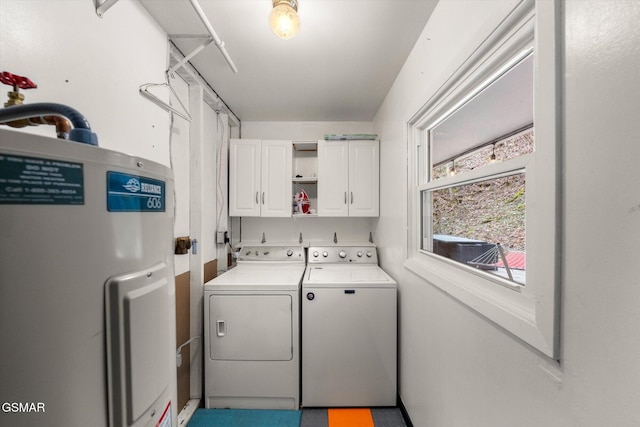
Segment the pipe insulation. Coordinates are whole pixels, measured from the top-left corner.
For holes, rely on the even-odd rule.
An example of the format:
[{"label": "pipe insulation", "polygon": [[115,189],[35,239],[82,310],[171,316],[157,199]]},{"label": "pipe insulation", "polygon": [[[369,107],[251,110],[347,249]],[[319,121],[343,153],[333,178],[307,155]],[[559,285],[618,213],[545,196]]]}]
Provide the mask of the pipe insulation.
[{"label": "pipe insulation", "polygon": [[11,106],[0,109],[0,124],[2,124],[17,120],[28,119],[33,117],[54,115],[64,117],[68,119],[74,127],[69,134],[69,139],[73,141],[98,146],[98,140],[97,135],[91,131],[91,127],[87,119],[80,113],[76,110],[65,105],[54,103],[35,103],[31,104],[27,104]]}]

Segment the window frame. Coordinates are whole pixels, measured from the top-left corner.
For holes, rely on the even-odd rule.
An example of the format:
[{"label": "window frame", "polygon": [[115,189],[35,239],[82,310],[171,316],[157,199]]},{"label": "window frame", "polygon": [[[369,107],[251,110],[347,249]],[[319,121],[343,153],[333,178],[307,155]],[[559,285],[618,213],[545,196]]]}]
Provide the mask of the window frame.
[{"label": "window frame", "polygon": [[[407,123],[408,185],[408,210],[407,258],[404,265],[407,269],[492,321],[550,358],[559,359],[559,290],[561,242],[560,238],[562,185],[559,172],[561,164],[560,138],[561,134],[560,68],[558,36],[559,32],[559,6],[554,2],[522,0],[489,36],[481,43],[464,63]],[[466,182],[511,172],[516,170],[526,170],[526,186],[527,278],[525,286],[483,274],[472,268],[421,249],[422,227],[423,191]],[[534,50],[534,112],[535,152],[517,158],[484,166],[475,170],[451,177],[445,177],[429,182],[427,175],[420,179],[419,161],[429,169],[431,163],[420,158],[420,154],[429,150],[428,132],[441,120],[473,96],[474,90],[504,69],[506,64],[529,50]]]},{"label": "window frame", "polygon": [[[527,165],[533,156],[532,154],[526,154],[513,159],[491,165],[486,165],[478,169],[453,176],[444,177],[418,186],[417,188],[422,205],[422,211],[421,220],[424,220],[424,201],[421,196],[426,192],[431,192],[469,184],[507,177],[524,173],[526,174]],[[420,247],[420,252],[430,257],[436,257],[447,262],[456,267],[505,287],[521,292],[525,295],[532,295],[531,288],[524,285],[478,269],[439,255]],[[430,220],[430,225],[431,229],[429,233],[430,241],[434,235],[432,227],[433,224]],[[422,224],[420,232],[423,241],[426,237],[424,234],[424,224]],[[432,213],[429,209],[428,215],[432,220]],[[528,184],[524,184],[526,189]]]}]

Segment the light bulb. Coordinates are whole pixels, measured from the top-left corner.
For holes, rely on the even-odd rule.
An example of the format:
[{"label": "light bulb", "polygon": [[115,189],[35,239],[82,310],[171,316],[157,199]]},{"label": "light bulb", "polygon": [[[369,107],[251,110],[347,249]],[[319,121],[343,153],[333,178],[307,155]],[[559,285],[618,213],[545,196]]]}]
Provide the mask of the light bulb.
[{"label": "light bulb", "polygon": [[273,4],[274,6],[269,17],[269,23],[272,30],[277,36],[283,39],[289,39],[293,37],[298,33],[300,26],[300,20],[297,14],[297,0],[273,0]]}]

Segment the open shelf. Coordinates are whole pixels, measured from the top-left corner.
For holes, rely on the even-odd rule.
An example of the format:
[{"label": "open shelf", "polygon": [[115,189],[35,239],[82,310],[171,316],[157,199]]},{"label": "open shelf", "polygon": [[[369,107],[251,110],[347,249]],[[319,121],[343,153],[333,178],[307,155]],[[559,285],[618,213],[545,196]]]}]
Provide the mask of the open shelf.
[{"label": "open shelf", "polygon": [[317,151],[317,141],[293,141],[293,147],[295,151]]},{"label": "open shelf", "polygon": [[294,218],[311,217],[316,217],[318,216],[317,213],[311,214],[301,214],[295,213],[291,216]]},{"label": "open shelf", "polygon": [[317,181],[317,177],[297,177],[292,179],[292,182],[298,184],[316,184],[318,180]]}]

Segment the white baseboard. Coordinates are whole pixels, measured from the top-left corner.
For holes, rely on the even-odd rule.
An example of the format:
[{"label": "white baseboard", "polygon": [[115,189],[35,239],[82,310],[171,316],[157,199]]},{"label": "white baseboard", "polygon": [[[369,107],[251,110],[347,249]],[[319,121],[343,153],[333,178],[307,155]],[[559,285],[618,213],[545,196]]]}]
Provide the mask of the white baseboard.
[{"label": "white baseboard", "polygon": [[186,426],[195,412],[198,407],[200,403],[200,399],[190,399],[186,404],[179,413],[178,418],[178,427],[182,427]]}]

